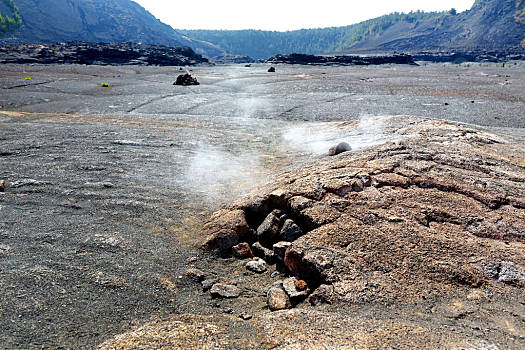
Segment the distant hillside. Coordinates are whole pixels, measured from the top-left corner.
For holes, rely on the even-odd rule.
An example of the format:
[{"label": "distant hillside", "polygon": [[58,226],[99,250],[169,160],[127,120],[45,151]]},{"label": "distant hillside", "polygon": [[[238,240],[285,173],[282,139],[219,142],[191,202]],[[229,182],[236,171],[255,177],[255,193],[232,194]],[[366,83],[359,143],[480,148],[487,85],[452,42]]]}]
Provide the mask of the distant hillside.
[{"label": "distant hillside", "polygon": [[392,52],[464,50],[522,50],[520,43],[525,40],[525,0],[477,0],[471,10],[459,14],[453,11],[425,13],[417,12],[406,14],[395,13],[348,26],[283,32],[249,30],[225,31],[201,30],[187,30],[181,32],[196,39],[211,42],[232,53],[260,58],[267,58],[279,53],[296,53],[317,54],[338,52],[345,53]]},{"label": "distant hillside", "polygon": [[383,50],[388,51],[394,50],[403,51],[432,50],[505,50],[519,48],[521,42],[525,37],[525,24],[523,17],[525,4],[525,0],[477,0],[470,10],[459,14],[426,20],[413,27],[403,26],[394,26],[385,31],[381,36],[369,37],[348,47],[349,52]]},{"label": "distant hillside", "polygon": [[335,27],[315,29],[305,29],[285,32],[253,30],[180,30],[180,32],[196,39],[213,43],[234,54],[250,56],[256,58],[266,58],[281,53],[295,53],[316,54],[343,50],[355,43],[368,37],[380,35],[389,28],[399,23],[405,23],[410,26],[416,25],[423,20],[444,16],[446,12],[433,12],[427,13],[418,11],[407,14],[394,13],[362,22],[357,24],[341,27]]},{"label": "distant hillside", "polygon": [[13,0],[0,0],[0,37],[12,32],[17,29],[22,25],[22,22],[17,5],[15,4]]},{"label": "distant hillside", "polygon": [[[212,57],[224,54],[222,50],[213,45],[188,38],[160,21],[138,4],[130,0],[15,0],[23,25],[18,29],[1,39],[5,43],[11,44],[24,43],[48,43],[70,41],[103,42],[130,42],[172,46],[190,46],[198,53]],[[13,2],[12,0],[0,0],[0,3]]]}]

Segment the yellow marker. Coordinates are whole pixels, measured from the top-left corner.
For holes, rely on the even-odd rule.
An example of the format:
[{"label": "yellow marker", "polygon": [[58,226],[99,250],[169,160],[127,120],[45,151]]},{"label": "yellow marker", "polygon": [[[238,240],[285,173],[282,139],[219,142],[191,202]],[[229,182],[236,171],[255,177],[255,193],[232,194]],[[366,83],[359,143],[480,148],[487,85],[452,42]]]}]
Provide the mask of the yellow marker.
[{"label": "yellow marker", "polygon": [[104,87],[110,87],[110,84],[108,83],[101,83],[101,86]]},{"label": "yellow marker", "polygon": [[32,78],[30,77],[25,77],[25,80],[32,80]]}]

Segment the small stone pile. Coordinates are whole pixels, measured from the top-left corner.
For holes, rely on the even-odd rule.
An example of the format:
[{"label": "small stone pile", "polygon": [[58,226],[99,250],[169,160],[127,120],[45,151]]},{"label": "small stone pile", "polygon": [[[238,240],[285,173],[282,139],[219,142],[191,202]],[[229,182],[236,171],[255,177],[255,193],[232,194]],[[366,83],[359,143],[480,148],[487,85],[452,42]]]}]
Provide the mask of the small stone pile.
[{"label": "small stone pile", "polygon": [[[272,276],[278,276],[281,271],[286,272],[286,268],[284,262],[286,252],[293,242],[304,234],[303,230],[283,211],[279,209],[274,209],[265,217],[263,221],[258,227],[253,237],[257,240],[250,245],[248,242],[242,242],[235,245],[231,248],[232,254],[239,259],[254,258],[246,263],[246,269],[253,272],[261,274],[268,270],[267,264],[277,264],[277,270]],[[287,279],[277,281],[266,290],[268,308],[272,311],[286,309],[302,301],[310,295],[311,291],[305,281],[292,277],[285,278]]]}]

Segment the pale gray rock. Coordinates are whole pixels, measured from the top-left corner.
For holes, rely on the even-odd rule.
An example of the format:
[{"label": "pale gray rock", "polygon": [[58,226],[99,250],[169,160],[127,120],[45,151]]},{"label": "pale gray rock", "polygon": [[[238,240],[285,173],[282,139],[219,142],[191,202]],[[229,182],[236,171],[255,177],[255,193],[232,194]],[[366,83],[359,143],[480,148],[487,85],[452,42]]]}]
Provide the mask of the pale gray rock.
[{"label": "pale gray rock", "polygon": [[260,273],[262,273],[266,271],[267,270],[267,266],[266,262],[262,259],[257,259],[259,260],[253,260],[247,263],[246,266],[247,269],[253,272]]},{"label": "pale gray rock", "polygon": [[270,310],[273,311],[281,310],[290,308],[291,304],[288,296],[284,290],[279,286],[272,286],[267,293],[267,303]]}]

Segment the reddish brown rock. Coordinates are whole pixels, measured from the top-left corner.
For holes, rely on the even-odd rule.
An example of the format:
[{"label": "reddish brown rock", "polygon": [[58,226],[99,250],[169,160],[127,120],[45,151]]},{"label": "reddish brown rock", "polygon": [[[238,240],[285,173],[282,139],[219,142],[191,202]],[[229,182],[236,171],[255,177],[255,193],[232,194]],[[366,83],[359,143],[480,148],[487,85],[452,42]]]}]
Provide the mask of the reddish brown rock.
[{"label": "reddish brown rock", "polygon": [[282,284],[284,290],[289,297],[292,302],[296,303],[302,300],[307,297],[310,291],[307,287],[306,283],[303,281],[299,282],[296,278],[292,277],[284,280]]},{"label": "reddish brown rock", "polygon": [[241,259],[253,257],[253,254],[249,244],[245,242],[243,242],[232,247],[232,252],[234,256]]},{"label": "reddish brown rock", "polygon": [[308,286],[306,282],[303,280],[295,280],[294,282],[295,286],[298,291],[302,291],[306,290]]},{"label": "reddish brown rock", "polygon": [[233,210],[224,209],[214,214],[211,222],[205,225],[204,229],[207,234],[207,238],[202,247],[208,250],[213,250],[217,249],[223,252],[229,251],[233,246],[238,244],[242,240],[250,240],[254,235],[254,230],[249,227],[244,213],[241,209]]}]

